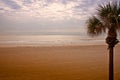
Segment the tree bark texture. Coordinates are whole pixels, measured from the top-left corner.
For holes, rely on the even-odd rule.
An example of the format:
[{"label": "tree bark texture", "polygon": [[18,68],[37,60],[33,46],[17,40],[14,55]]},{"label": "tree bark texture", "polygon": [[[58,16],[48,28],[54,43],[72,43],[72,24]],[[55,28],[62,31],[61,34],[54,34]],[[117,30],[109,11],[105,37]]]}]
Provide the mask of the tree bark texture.
[{"label": "tree bark texture", "polygon": [[109,80],[114,80],[114,56],[113,51],[114,51],[113,47],[110,47],[109,52]]}]

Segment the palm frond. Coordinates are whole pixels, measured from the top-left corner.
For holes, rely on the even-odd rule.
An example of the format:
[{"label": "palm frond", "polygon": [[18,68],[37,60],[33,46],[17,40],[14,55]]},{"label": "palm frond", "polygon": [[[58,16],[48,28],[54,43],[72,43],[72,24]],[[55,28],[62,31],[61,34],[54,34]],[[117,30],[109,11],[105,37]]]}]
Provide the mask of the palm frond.
[{"label": "palm frond", "polygon": [[104,33],[106,28],[103,26],[102,22],[100,22],[100,20],[95,17],[92,17],[88,19],[87,24],[88,34],[92,36],[98,35],[102,33],[103,31]]},{"label": "palm frond", "polygon": [[110,14],[111,10],[111,6],[109,2],[107,5],[99,5],[99,8],[97,9],[98,13],[98,15],[101,19],[108,18],[106,17]]},{"label": "palm frond", "polygon": [[120,32],[120,1],[118,4],[117,14],[118,12],[117,23],[117,28]]},{"label": "palm frond", "polygon": [[109,20],[110,17],[114,17],[119,15],[118,10],[118,9],[120,6],[117,5],[120,5],[116,2],[112,3],[111,5],[110,1],[108,4],[104,5],[99,5],[99,8],[97,9],[98,13],[98,16],[100,16],[100,18],[105,19],[103,18],[108,18]]}]

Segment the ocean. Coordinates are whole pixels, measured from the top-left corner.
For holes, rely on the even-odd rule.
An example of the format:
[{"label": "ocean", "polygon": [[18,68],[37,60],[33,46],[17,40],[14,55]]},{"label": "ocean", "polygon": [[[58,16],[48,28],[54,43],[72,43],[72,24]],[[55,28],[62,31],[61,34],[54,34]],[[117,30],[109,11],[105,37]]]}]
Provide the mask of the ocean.
[{"label": "ocean", "polygon": [[86,36],[74,35],[0,35],[0,46],[55,46],[70,45],[91,45],[96,44],[94,45],[99,44],[105,44],[105,42],[104,37],[90,37]]}]

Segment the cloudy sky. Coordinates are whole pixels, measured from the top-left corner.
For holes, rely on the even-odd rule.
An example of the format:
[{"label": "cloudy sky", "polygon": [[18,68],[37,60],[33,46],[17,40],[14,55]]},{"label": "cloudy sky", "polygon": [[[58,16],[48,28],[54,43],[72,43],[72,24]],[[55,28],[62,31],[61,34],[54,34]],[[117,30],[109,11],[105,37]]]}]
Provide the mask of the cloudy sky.
[{"label": "cloudy sky", "polygon": [[102,4],[113,0],[0,0],[0,34],[21,34],[19,33],[26,34],[37,34],[43,34],[52,32],[59,33],[69,33],[73,34],[76,33],[85,34],[86,32],[85,28],[86,30],[85,22],[90,16],[95,14],[97,6],[97,5],[102,3]]}]

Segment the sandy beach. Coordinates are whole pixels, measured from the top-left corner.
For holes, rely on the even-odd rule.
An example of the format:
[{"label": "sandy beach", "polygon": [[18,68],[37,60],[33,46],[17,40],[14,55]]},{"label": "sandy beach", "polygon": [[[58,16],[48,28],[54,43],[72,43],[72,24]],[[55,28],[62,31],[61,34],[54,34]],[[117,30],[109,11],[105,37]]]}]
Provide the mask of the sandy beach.
[{"label": "sandy beach", "polygon": [[[88,45],[90,46],[84,45],[86,46],[63,46],[35,47],[26,47],[28,46],[22,47],[0,47],[0,80],[108,80],[108,53],[107,46],[105,45]],[[120,80],[120,45],[117,45],[115,48],[114,61],[114,66],[115,72],[114,71],[115,79],[116,80]]]}]

